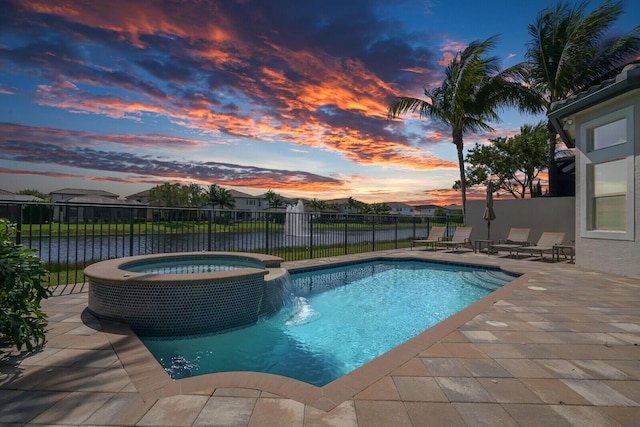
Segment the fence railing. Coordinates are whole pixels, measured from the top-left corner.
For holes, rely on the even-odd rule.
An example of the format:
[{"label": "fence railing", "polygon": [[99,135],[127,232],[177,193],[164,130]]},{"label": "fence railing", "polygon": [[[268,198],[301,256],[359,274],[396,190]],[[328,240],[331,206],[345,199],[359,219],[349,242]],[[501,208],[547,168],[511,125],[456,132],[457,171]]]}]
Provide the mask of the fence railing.
[{"label": "fence railing", "polygon": [[412,240],[427,236],[432,223],[446,224],[451,235],[456,224],[447,219],[411,216],[346,214],[333,212],[303,212],[265,211],[255,212],[185,208],[133,207],[102,205],[11,203],[0,203],[0,217],[4,217],[17,224],[16,242],[35,250],[49,271],[51,285],[72,285],[85,283],[83,270],[87,265],[106,259],[146,254],[197,251],[257,252],[278,256],[288,261],[350,254],[407,247],[411,246]]}]

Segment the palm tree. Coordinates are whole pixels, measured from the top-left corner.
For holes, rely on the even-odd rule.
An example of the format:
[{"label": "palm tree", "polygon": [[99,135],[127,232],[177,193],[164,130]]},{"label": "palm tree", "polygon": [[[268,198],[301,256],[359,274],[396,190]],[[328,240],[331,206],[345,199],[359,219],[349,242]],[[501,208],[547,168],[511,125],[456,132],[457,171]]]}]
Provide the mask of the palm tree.
[{"label": "palm tree", "polygon": [[522,75],[519,68],[500,71],[498,57],[487,57],[486,53],[496,45],[497,36],[493,36],[483,41],[474,41],[456,55],[446,69],[445,77],[440,86],[432,89],[425,88],[424,93],[427,99],[400,97],[389,107],[388,118],[393,119],[406,112],[419,112],[421,118],[428,118],[440,121],[451,128],[453,145],[457,148],[462,198],[463,213],[466,212],[466,185],[463,150],[464,146],[463,135],[468,132],[493,131],[489,123],[498,120],[497,109],[504,106],[513,106],[520,109],[534,112],[539,109],[537,105],[538,99],[533,92],[526,87],[515,82],[514,79]]},{"label": "palm tree", "polygon": [[369,206],[369,213],[375,215],[389,215],[391,211],[391,210],[390,206],[385,203],[374,203],[370,205]]},{"label": "palm tree", "polygon": [[188,207],[199,207],[203,205],[204,199],[203,195],[204,191],[200,186],[194,183],[192,183],[183,188],[185,189]]},{"label": "palm tree", "polygon": [[235,199],[228,190],[221,187],[216,184],[212,184],[208,189],[205,194],[206,201],[211,204],[214,210],[217,205],[222,209],[228,208],[229,209],[235,209]]},{"label": "palm tree", "polygon": [[[517,65],[527,70],[524,79],[540,95],[544,113],[549,113],[552,103],[571,96],[618,74],[629,61],[640,53],[640,25],[627,34],[611,37],[611,27],[622,13],[622,2],[606,0],[590,14],[585,16],[586,1],[573,5],[560,2],[554,7],[546,8],[539,13],[534,23],[528,26],[528,32],[531,38],[527,45],[527,50],[524,63]],[[549,191],[550,195],[557,195],[557,169],[555,161],[556,139],[556,131],[548,120],[549,143],[548,147]]]},{"label": "palm tree", "polygon": [[322,213],[323,211],[329,207],[329,206],[325,201],[315,198],[309,202],[309,207],[315,211],[318,212],[318,211]]},{"label": "palm tree", "polygon": [[280,207],[285,205],[286,201],[281,195],[277,193],[270,189],[265,194],[265,198],[268,204],[269,204],[269,208],[273,208],[276,209]]},{"label": "palm tree", "polygon": [[362,212],[366,210],[366,203],[363,202],[356,199],[352,197],[349,197],[347,201],[347,207],[349,208],[349,212],[352,213],[352,211],[354,211],[358,214],[364,213]]}]

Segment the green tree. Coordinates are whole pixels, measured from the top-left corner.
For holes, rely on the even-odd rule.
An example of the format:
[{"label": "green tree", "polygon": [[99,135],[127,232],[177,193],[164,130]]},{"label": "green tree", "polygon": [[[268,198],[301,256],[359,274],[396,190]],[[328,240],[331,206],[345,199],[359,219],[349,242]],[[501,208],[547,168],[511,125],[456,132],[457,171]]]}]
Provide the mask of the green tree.
[{"label": "green tree", "polygon": [[[584,1],[576,5],[560,2],[555,6],[544,9],[537,16],[535,22],[528,26],[528,32],[530,37],[524,62],[516,67],[526,70],[521,78],[538,93],[545,114],[549,112],[552,104],[584,90],[618,74],[626,64],[640,53],[640,25],[624,35],[613,35],[612,26],[623,12],[621,1],[605,1],[588,15],[584,13],[589,2]],[[558,172],[555,161],[556,142],[556,131],[550,121],[547,123],[548,137],[548,155],[549,189],[550,196],[557,195]]]},{"label": "green tree", "polygon": [[385,203],[373,203],[368,206],[368,213],[375,215],[386,215],[390,214],[391,210],[390,206]]},{"label": "green tree", "polygon": [[500,120],[496,109],[505,106],[513,106],[523,110],[535,112],[540,107],[535,103],[540,99],[525,86],[517,83],[513,79],[523,75],[523,71],[516,67],[503,71],[499,68],[500,58],[486,56],[487,52],[495,47],[497,36],[493,36],[483,41],[473,41],[461,52],[456,55],[446,69],[445,77],[440,86],[433,89],[424,88],[425,99],[406,97],[400,97],[389,107],[388,116],[391,120],[406,112],[419,112],[421,118],[428,118],[442,122],[451,128],[452,140],[457,149],[461,186],[463,214],[466,210],[466,182],[463,151],[464,147],[463,136],[466,132],[493,131],[489,123]]},{"label": "green tree", "polygon": [[537,182],[537,183],[533,189],[531,196],[533,198],[542,196],[542,188],[539,178]]},{"label": "green tree", "polygon": [[49,297],[51,293],[47,286],[48,273],[44,268],[40,259],[34,254],[36,250],[21,247],[14,242],[15,226],[5,219],[0,219],[0,343],[4,341],[16,346],[19,351],[24,346],[30,351],[43,345],[46,341],[45,329],[47,324],[47,316],[41,309],[41,300]]},{"label": "green tree", "polygon": [[188,205],[188,207],[202,207],[205,201],[205,197],[203,188],[195,183],[191,183],[190,185],[184,186],[182,190],[186,193],[186,197]]},{"label": "green tree", "polygon": [[466,160],[469,165],[466,172],[467,176],[467,181],[470,186],[484,184],[491,179],[496,191],[501,189],[517,198],[525,198],[527,192],[532,196],[534,192],[534,180],[547,165],[547,132],[543,123],[534,126],[528,125],[522,126],[520,134],[507,138],[502,137],[491,139],[491,145],[483,145],[477,144],[469,151]]},{"label": "green tree", "polygon": [[25,190],[21,190],[16,194],[23,195],[29,195],[37,197],[41,199],[46,202],[50,202],[50,198],[45,194],[37,190],[33,189],[23,189]]},{"label": "green tree", "polygon": [[352,197],[349,197],[347,201],[347,207],[351,210],[355,210],[355,212],[359,214],[365,212],[366,210],[367,204],[356,199]]},{"label": "green tree", "polygon": [[54,211],[50,198],[46,194],[34,189],[27,189],[17,192],[21,195],[28,195],[36,197],[43,200],[42,204],[31,204],[23,206],[22,211],[22,217],[23,223],[37,224],[48,223],[52,220]]},{"label": "green tree", "polygon": [[223,188],[216,184],[211,184],[207,190],[204,195],[205,201],[211,205],[214,210],[218,206],[222,209],[228,208],[229,209],[235,209],[235,199],[227,189]]},{"label": "green tree", "polygon": [[433,221],[439,223],[445,223],[447,218],[448,214],[447,210],[441,207],[438,207],[434,212],[433,217]]},{"label": "green tree", "polygon": [[314,198],[309,203],[309,207],[313,210],[317,212],[322,212],[326,209],[328,208],[328,204],[325,201]]},{"label": "green tree", "polygon": [[270,189],[265,194],[265,198],[268,204],[269,204],[269,208],[273,208],[276,209],[285,205],[286,201],[280,194],[276,193]]},{"label": "green tree", "polygon": [[151,206],[168,207],[188,207],[188,197],[181,184],[177,183],[172,184],[170,183],[165,183],[149,189],[149,201]]}]

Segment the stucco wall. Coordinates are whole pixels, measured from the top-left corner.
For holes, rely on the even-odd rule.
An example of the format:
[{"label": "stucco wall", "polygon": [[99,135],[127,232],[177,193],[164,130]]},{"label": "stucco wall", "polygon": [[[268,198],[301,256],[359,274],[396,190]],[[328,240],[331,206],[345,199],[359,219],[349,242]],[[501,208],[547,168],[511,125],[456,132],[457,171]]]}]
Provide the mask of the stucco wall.
[{"label": "stucco wall", "polygon": [[[577,266],[625,276],[640,278],[640,136],[640,90],[635,90],[581,112],[575,115],[575,120],[578,125],[608,113],[628,106],[633,105],[633,119],[634,125],[631,137],[634,145],[634,182],[632,186],[634,197],[634,211],[631,218],[626,219],[634,225],[631,240],[619,240],[599,238],[581,237],[580,224],[578,224],[578,238],[576,245]],[[576,158],[576,218],[586,221],[585,216],[581,211],[583,206],[582,199],[586,197],[587,188],[582,188],[584,168],[581,166],[585,156],[579,155]],[[578,139],[575,144],[580,149],[584,149],[585,142]]]},{"label": "stucco wall", "polygon": [[[494,210],[497,218],[491,222],[490,238],[496,241],[506,238],[511,227],[526,228],[531,228],[530,241],[537,242],[542,233],[546,231],[566,233],[564,243],[571,244],[575,239],[575,197],[564,197],[552,198],[543,197],[530,199],[494,199]],[[484,200],[472,200],[467,202],[466,225],[474,227],[471,236],[471,240],[487,239],[487,222],[482,219],[486,204]]]}]

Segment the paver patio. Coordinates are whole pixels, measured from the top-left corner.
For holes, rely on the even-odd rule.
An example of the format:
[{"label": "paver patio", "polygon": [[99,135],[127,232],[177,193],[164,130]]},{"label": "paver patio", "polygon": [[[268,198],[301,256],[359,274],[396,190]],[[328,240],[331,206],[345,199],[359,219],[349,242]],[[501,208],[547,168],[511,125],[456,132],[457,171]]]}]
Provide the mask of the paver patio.
[{"label": "paver patio", "polygon": [[484,299],[348,375],[320,388],[279,376],[251,373],[222,373],[172,381],[127,326],[98,321],[86,312],[86,292],[52,297],[43,303],[49,318],[48,343],[42,351],[30,355],[14,354],[0,362],[0,425],[269,426],[412,426],[431,425],[454,426],[640,426],[640,280],[579,269],[572,264],[508,259],[483,254],[398,250],[342,257],[285,263],[285,267],[292,268],[374,256],[409,257],[495,265],[524,275]]}]

